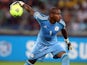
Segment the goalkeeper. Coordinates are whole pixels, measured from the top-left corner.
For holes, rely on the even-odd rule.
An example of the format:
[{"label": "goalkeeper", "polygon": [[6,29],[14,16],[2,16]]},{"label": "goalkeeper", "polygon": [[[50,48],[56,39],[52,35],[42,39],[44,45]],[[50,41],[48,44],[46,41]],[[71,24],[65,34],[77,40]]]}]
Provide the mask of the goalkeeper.
[{"label": "goalkeeper", "polygon": [[46,57],[45,56],[46,54],[51,53],[52,53],[54,59],[57,58],[61,58],[62,65],[70,65],[69,60],[68,54],[67,54],[66,50],[62,47],[60,45],[57,40],[57,34],[60,30],[62,34],[66,43],[68,50],[72,49],[71,48],[71,44],[68,38],[67,32],[65,28],[66,24],[65,23],[62,19],[61,13],[60,9],[56,8],[57,7],[52,8],[49,12],[49,15],[47,16],[42,16],[42,15],[41,13],[36,11],[36,12],[28,5],[21,1],[18,1],[21,6],[25,9],[33,16],[34,16],[34,17],[38,22],[39,23],[41,28],[39,34],[38,33],[36,44],[34,46],[29,58],[28,59],[25,64],[26,65],[31,65],[35,64],[36,61],[40,58]]}]

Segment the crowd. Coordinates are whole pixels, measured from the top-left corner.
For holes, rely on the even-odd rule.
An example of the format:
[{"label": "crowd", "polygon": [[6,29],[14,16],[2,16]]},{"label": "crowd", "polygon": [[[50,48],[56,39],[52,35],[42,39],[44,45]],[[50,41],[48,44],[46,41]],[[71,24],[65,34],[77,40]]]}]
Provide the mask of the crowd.
[{"label": "crowd", "polygon": [[[63,18],[66,23],[68,32],[70,34],[75,34],[73,33],[77,34],[75,33],[79,34],[77,33],[82,34],[84,34],[84,32],[87,33],[87,0],[20,0],[23,1],[32,7],[34,7],[32,8],[36,11],[38,11],[46,15],[49,14],[48,12],[50,8],[54,7],[55,6],[61,9]],[[17,1],[15,0],[0,0],[0,29],[4,29],[2,30],[7,29],[7,30],[10,29],[8,30],[26,31],[26,30],[29,31],[37,31],[39,30],[39,26],[35,19],[31,16],[30,16],[28,12],[24,10],[24,12],[22,16],[20,17],[12,17],[9,12],[9,7],[12,2]]]}]

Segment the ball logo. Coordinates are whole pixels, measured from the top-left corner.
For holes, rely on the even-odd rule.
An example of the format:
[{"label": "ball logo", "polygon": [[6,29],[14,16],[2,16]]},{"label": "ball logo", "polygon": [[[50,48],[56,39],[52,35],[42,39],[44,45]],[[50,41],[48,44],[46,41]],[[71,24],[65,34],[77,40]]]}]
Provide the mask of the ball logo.
[{"label": "ball logo", "polygon": [[10,55],[11,53],[11,44],[8,42],[4,41],[0,41],[0,56],[5,57]]},{"label": "ball logo", "polygon": [[18,7],[15,11],[19,12],[19,11]]},{"label": "ball logo", "polygon": [[58,31],[59,29],[59,27],[57,25],[55,28],[55,31]]}]

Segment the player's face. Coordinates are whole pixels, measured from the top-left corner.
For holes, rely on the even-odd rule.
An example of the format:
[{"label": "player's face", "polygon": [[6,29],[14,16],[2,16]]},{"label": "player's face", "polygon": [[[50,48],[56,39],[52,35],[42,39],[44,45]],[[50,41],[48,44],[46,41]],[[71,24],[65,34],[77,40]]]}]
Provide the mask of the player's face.
[{"label": "player's face", "polygon": [[51,10],[50,13],[50,15],[49,15],[51,19],[53,19],[55,22],[60,21],[61,17],[62,18],[60,9],[54,9],[56,10]]}]

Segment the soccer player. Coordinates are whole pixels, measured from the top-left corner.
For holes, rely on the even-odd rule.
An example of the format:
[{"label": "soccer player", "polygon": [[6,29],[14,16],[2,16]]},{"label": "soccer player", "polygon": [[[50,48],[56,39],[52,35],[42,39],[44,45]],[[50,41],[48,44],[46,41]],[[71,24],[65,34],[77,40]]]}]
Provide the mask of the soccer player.
[{"label": "soccer player", "polygon": [[66,24],[65,23],[62,19],[61,13],[60,9],[56,8],[57,7],[52,8],[49,12],[49,15],[48,16],[44,16],[39,12],[36,11],[36,12],[28,5],[21,1],[18,1],[18,3],[32,15],[33,15],[35,19],[39,22],[41,28],[37,38],[37,40],[34,46],[29,58],[26,62],[25,65],[31,65],[35,64],[35,63],[39,58],[46,57],[44,56],[48,53],[52,53],[54,59],[55,58],[61,58],[62,65],[70,65],[69,60],[69,59],[68,55],[66,51],[57,41],[57,34],[60,30],[62,34],[67,45],[69,51],[71,47],[71,44],[68,38],[67,32],[65,28]]}]

